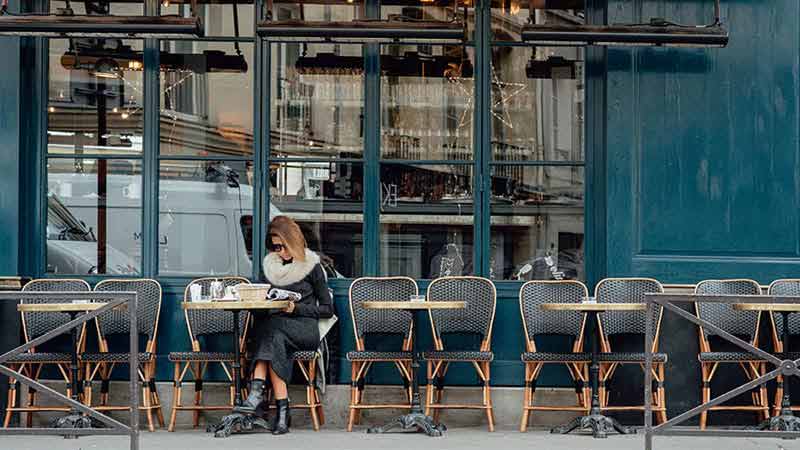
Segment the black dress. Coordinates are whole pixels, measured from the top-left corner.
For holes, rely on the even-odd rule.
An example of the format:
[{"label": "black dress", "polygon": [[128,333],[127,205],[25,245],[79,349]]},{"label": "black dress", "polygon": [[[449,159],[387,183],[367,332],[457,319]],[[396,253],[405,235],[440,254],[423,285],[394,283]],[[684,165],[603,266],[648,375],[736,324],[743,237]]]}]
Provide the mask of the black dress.
[{"label": "black dress", "polygon": [[252,339],[250,348],[252,361],[269,361],[275,373],[284,381],[289,383],[292,373],[292,361],[290,357],[294,351],[317,350],[320,339],[318,325],[318,318],[330,318],[333,314],[333,305],[324,274],[317,255],[306,249],[306,262],[283,262],[277,254],[271,253],[264,259],[264,276],[262,281],[270,284],[274,287],[301,293],[302,299],[295,302],[293,313],[275,312],[262,312],[254,313]]}]

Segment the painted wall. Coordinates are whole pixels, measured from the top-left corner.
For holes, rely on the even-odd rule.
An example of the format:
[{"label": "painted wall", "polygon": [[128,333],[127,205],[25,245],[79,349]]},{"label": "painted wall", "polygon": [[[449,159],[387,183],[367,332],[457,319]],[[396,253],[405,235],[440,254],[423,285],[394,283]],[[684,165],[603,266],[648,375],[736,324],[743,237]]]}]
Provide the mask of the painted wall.
[{"label": "painted wall", "polygon": [[[667,283],[694,283],[702,279],[744,277],[766,284],[775,278],[800,276],[800,170],[798,163],[798,59],[800,55],[800,3],[789,0],[778,0],[766,3],[747,0],[722,0],[722,18],[730,33],[730,44],[725,49],[609,49],[607,85],[607,270],[609,276],[650,276]],[[667,385],[670,416],[699,404],[700,380],[695,326],[667,313],[662,334],[663,349],[670,353]],[[624,1],[609,3],[608,23],[646,22],[650,17],[664,17],[683,24],[708,23],[713,17],[713,1]],[[733,386],[742,381],[735,367],[726,372],[721,388]]]}]

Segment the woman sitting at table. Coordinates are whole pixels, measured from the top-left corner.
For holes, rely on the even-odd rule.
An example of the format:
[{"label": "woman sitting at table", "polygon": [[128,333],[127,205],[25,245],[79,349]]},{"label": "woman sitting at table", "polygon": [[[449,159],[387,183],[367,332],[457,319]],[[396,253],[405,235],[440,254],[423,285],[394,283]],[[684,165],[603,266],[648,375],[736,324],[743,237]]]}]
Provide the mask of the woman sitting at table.
[{"label": "woman sitting at table", "polygon": [[269,225],[270,250],[263,262],[264,282],[278,288],[296,292],[302,295],[300,300],[290,302],[286,308],[274,313],[255,313],[251,352],[254,369],[248,397],[241,406],[236,408],[236,412],[253,413],[262,406],[265,380],[268,374],[274,394],[277,413],[272,423],[272,433],[276,435],[287,433],[291,422],[287,389],[287,384],[290,380],[293,366],[290,356],[294,351],[317,350],[319,342],[318,318],[332,318],[334,309],[319,256],[307,248],[306,241],[297,223],[287,216],[276,216]]}]

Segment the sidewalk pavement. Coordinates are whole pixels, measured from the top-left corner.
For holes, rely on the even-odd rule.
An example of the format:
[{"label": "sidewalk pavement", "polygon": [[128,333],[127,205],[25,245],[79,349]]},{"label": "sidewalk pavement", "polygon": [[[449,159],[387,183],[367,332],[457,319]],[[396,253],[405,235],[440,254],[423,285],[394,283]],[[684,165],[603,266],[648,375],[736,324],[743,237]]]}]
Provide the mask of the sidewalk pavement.
[{"label": "sidewalk pavement", "polygon": [[[431,438],[418,434],[399,434],[373,435],[367,434],[362,430],[349,433],[337,430],[315,432],[303,429],[293,430],[290,434],[276,437],[265,433],[238,435],[220,439],[200,430],[195,431],[170,433],[163,431],[141,433],[140,450],[283,450],[420,450],[430,448],[438,450],[532,450],[640,450],[644,448],[644,439],[643,435],[621,436],[615,435],[605,439],[595,439],[586,435],[554,435],[542,430],[523,433],[508,430],[489,433],[483,428],[459,428],[449,430],[443,438]],[[800,450],[800,441],[758,438],[740,438],[654,437],[653,450]],[[68,439],[57,437],[0,436],[0,450],[126,450],[130,449],[128,438],[119,436],[97,436]]]}]

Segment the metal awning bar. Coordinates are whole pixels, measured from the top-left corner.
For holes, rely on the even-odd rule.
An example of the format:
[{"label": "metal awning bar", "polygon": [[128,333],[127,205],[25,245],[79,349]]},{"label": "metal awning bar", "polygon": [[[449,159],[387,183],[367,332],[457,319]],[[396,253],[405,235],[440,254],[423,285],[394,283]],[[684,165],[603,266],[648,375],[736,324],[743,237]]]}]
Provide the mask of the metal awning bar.
[{"label": "metal awning bar", "polygon": [[465,40],[465,32],[462,24],[457,22],[423,21],[406,22],[402,21],[380,21],[376,20],[336,22],[330,21],[317,21],[313,22],[294,20],[284,20],[282,21],[263,21],[258,24],[257,31],[259,35],[271,40],[316,39],[327,41],[344,40],[351,42],[356,41],[395,41],[432,40],[439,41],[460,42]]},{"label": "metal awning bar", "polygon": [[725,47],[729,39],[728,31],[720,25],[703,26],[699,27],[667,25],[619,25],[609,26],[587,25],[563,25],[542,24],[525,26],[521,34],[522,40],[526,42],[547,45],[565,45],[584,46],[588,45],[603,46],[675,46],[698,47]]},{"label": "metal awning bar", "polygon": [[155,17],[141,16],[78,16],[56,15],[0,15],[0,35],[60,37],[124,37],[161,38],[178,37],[190,35],[203,36],[203,31],[200,17],[159,16]]}]

